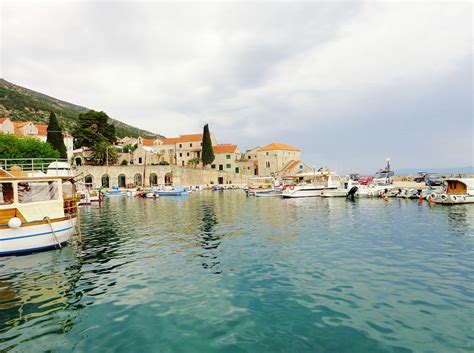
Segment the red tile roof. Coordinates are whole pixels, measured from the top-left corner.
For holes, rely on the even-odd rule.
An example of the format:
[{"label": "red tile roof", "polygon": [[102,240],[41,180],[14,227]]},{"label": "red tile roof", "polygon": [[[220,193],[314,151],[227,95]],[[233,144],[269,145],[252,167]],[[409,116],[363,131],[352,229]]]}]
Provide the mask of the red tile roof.
[{"label": "red tile roof", "polygon": [[300,160],[296,160],[294,161],[284,169],[289,170],[290,170],[297,166],[301,161]]},{"label": "red tile roof", "polygon": [[38,135],[45,136],[47,135],[47,130],[48,126],[43,124],[35,124],[36,128],[37,126],[38,131]]},{"label": "red tile roof", "polygon": [[261,148],[259,151],[271,151],[276,150],[295,151],[300,151],[300,150],[294,147],[287,144],[279,143],[271,143]]},{"label": "red tile roof", "polygon": [[218,144],[220,145],[213,146],[214,155],[215,154],[234,153],[236,152],[237,146],[238,145],[232,144]]},{"label": "red tile roof", "polygon": [[153,146],[154,144],[154,140],[147,139],[143,139],[143,145],[146,146]]},{"label": "red tile roof", "polygon": [[1,124],[8,118],[0,118],[0,124]]},{"label": "red tile roof", "polygon": [[179,137],[171,138],[167,138],[163,139],[163,144],[166,145],[187,142],[201,142],[203,137],[203,134],[190,134],[186,135],[180,135]]}]

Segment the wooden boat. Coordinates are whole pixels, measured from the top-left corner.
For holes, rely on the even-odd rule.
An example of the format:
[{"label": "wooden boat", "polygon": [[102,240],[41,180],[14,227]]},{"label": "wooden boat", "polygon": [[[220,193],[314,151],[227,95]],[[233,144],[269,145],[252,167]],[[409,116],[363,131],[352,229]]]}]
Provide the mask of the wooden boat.
[{"label": "wooden boat", "polygon": [[76,224],[77,218],[77,201],[75,197],[75,187],[70,176],[49,176],[44,173],[42,177],[37,173],[30,173],[22,172],[20,168],[11,168],[10,172],[0,168],[0,255],[6,255],[43,250],[53,248],[60,248],[68,242]]},{"label": "wooden boat", "polygon": [[283,184],[277,179],[273,177],[252,177],[247,189],[244,190],[248,196],[279,196],[283,190]]},{"label": "wooden boat", "polygon": [[445,191],[441,193],[433,193],[429,195],[429,201],[439,204],[445,204],[449,205],[460,204],[474,203],[474,178],[447,178],[445,181],[447,185]]}]

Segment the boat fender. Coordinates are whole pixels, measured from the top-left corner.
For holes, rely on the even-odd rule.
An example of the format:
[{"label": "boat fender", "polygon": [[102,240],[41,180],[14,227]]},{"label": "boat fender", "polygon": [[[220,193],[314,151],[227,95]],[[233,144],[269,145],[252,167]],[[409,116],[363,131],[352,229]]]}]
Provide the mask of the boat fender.
[{"label": "boat fender", "polygon": [[463,202],[465,201],[465,196],[460,196],[459,199],[462,203]]},{"label": "boat fender", "polygon": [[12,217],[8,222],[8,226],[13,229],[17,229],[21,227],[22,223],[21,219],[17,217]]},{"label": "boat fender", "polygon": [[294,185],[290,185],[289,188],[290,190],[294,190],[295,186],[294,188]]},{"label": "boat fender", "polygon": [[441,197],[442,200],[447,200],[447,195],[446,194],[442,194]]},{"label": "boat fender", "polygon": [[453,202],[457,202],[457,196],[453,195],[451,195],[451,198]]}]

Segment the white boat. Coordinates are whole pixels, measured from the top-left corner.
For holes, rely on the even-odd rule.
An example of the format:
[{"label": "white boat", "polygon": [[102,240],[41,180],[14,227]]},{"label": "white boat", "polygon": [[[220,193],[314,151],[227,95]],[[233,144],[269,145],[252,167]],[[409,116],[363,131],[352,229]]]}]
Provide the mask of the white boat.
[{"label": "white boat", "polygon": [[335,173],[327,170],[323,171],[311,173],[299,174],[299,177],[303,177],[303,181],[299,184],[287,186],[281,195],[284,198],[318,197],[323,196],[325,192],[331,191],[335,192],[341,189],[342,178]]},{"label": "white boat", "polygon": [[9,172],[0,168],[0,255],[8,255],[43,250],[51,248],[60,248],[68,242],[76,224],[77,218],[77,203],[75,197],[75,188],[70,176],[50,176],[30,177],[27,173],[13,167]]},{"label": "white boat", "polygon": [[449,178],[445,180],[447,185],[445,190],[441,193],[434,193],[434,192],[429,195],[429,201],[439,204],[449,204],[447,205],[461,204],[474,203],[474,178]]}]

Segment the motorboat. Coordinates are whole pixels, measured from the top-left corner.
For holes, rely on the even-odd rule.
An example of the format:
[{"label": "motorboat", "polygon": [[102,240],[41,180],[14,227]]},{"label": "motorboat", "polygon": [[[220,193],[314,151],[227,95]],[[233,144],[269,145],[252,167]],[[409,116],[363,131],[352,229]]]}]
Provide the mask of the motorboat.
[{"label": "motorboat", "polygon": [[434,203],[452,205],[457,204],[461,204],[474,203],[474,178],[449,178],[445,179],[446,187],[441,193],[431,193],[429,196],[429,201]]},{"label": "motorboat", "polygon": [[287,186],[281,195],[284,198],[316,197],[322,197],[326,191],[327,196],[329,191],[335,192],[342,189],[341,185],[343,180],[340,176],[333,172],[328,170],[322,170],[312,173],[304,173],[297,175],[303,180],[299,184]]},{"label": "motorboat", "polygon": [[122,197],[127,195],[127,194],[119,189],[118,186],[113,186],[112,189],[108,190],[104,193],[104,196],[109,198],[114,197]]},{"label": "motorboat", "polygon": [[386,186],[376,185],[372,184],[368,185],[361,184],[357,181],[350,178],[346,178],[341,181],[339,186],[335,188],[327,188],[321,191],[321,197],[348,197],[351,193],[355,197],[361,198],[370,197],[379,197],[383,194],[389,193],[392,188],[391,186]]},{"label": "motorboat", "polygon": [[154,190],[154,193],[159,196],[185,196],[189,195],[189,191],[186,188],[178,186],[174,186],[176,187],[169,187],[161,189],[158,189]]},{"label": "motorboat", "polygon": [[71,176],[67,175],[63,176],[59,175],[30,176],[19,167],[13,167],[8,170],[0,169],[0,255],[7,255],[30,252],[62,247],[70,240],[70,236],[75,232],[78,212],[75,187]]},{"label": "motorboat", "polygon": [[284,189],[283,185],[281,181],[273,177],[252,177],[247,189],[244,190],[248,196],[266,196],[273,195],[278,196]]}]

